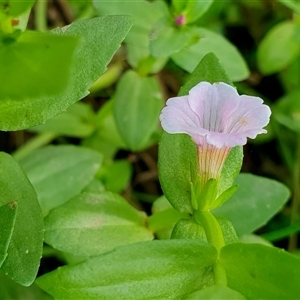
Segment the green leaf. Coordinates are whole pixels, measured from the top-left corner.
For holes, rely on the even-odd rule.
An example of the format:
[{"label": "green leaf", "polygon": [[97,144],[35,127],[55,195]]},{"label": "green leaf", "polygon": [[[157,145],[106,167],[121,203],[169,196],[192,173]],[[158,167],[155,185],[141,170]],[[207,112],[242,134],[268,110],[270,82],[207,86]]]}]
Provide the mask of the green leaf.
[{"label": "green leaf", "polygon": [[273,115],[276,120],[277,121],[289,129],[297,133],[300,133],[300,104],[299,100],[300,94],[300,89],[294,89],[292,92],[287,94],[283,97],[279,99],[275,106],[273,111],[274,111]]},{"label": "green leaf", "polygon": [[165,196],[175,209],[183,213],[192,213],[190,182],[192,182],[196,168],[197,160],[196,147],[189,136],[181,134],[172,135],[165,132],[163,132],[159,145],[158,167],[160,183]]},{"label": "green leaf", "polygon": [[180,0],[173,0],[172,3],[176,11],[176,14],[184,14],[186,17],[187,23],[192,23],[196,21],[206,12],[213,2],[213,0],[205,0],[207,1],[199,0],[188,0],[184,1]]},{"label": "green leaf", "polygon": [[95,122],[97,128],[93,135],[82,141],[83,146],[85,146],[95,150],[99,152],[104,155],[104,159],[112,159],[115,154],[119,148],[127,148],[119,133],[117,127],[115,119],[113,115],[113,100],[110,100],[105,103],[97,113]]},{"label": "green leaf", "polygon": [[226,300],[230,299],[239,300],[246,300],[246,298],[241,294],[240,293],[225,286],[218,285],[215,285],[207,287],[188,295],[185,299],[193,299],[197,300],[201,299],[212,300],[218,299],[219,300]]},{"label": "green leaf", "polygon": [[[196,146],[189,136],[182,134],[170,134],[163,132],[159,146],[158,169],[160,182],[164,193],[166,197],[170,202],[174,208],[183,213],[192,213],[190,183],[193,181],[197,167],[197,157]],[[220,81],[231,84],[231,82],[224,70],[220,65],[217,57],[212,53],[205,56],[190,76],[185,84],[180,90],[179,95],[187,95],[190,89],[201,81],[216,82]],[[232,166],[233,162],[227,162],[228,168]],[[228,169],[224,174],[228,173],[232,175]],[[232,158],[238,158],[233,154]],[[235,168],[233,172],[237,172]]]},{"label": "green leaf", "polygon": [[3,273],[1,274],[0,275],[0,283],[1,299],[6,300],[53,300],[53,298],[49,295],[44,292],[34,283],[29,287],[25,287],[15,282]]},{"label": "green leaf", "polygon": [[153,237],[151,232],[145,228],[146,215],[136,210],[123,198],[117,194],[109,192],[104,192],[100,193],[82,193],[56,209],[52,210],[49,215],[45,218],[45,241],[50,245],[59,250],[79,256],[94,256],[111,250],[118,246],[135,243],[140,241],[151,240]]},{"label": "green leaf", "polygon": [[287,67],[300,53],[299,48],[299,44],[294,38],[298,26],[290,21],[286,21],[278,24],[271,29],[264,37],[261,41],[258,47],[257,54],[258,65],[261,71],[265,75],[269,75],[276,72],[280,71]]},{"label": "green leaf", "polygon": [[7,251],[8,255],[0,269],[11,278],[22,285],[28,286],[33,282],[36,276],[42,254],[43,238],[43,217],[38,203],[37,196],[32,186],[18,163],[8,154],[0,152],[0,188],[1,192],[0,199],[0,205],[10,204],[16,202],[18,207],[16,213],[14,226],[11,238]]},{"label": "green leaf", "polygon": [[213,52],[206,54],[188,78],[187,82],[180,88],[179,96],[186,95],[189,93],[190,89],[202,81],[206,81],[211,83],[218,82],[223,82],[233,86],[233,82],[229,79],[228,75],[222,66],[219,59]]},{"label": "green leaf", "polygon": [[0,0],[0,20],[2,16],[1,15],[7,16],[16,17],[20,15],[25,12],[32,7],[35,1],[35,0],[18,1],[12,0]]},{"label": "green leaf", "polygon": [[14,227],[16,217],[17,207],[17,202],[10,202],[6,204],[5,204],[0,207],[0,226],[2,234],[1,233],[0,240],[0,267],[5,260],[7,256],[7,250],[10,242]]},{"label": "green leaf", "polygon": [[132,167],[129,161],[127,160],[116,160],[112,162],[112,163],[102,167],[98,173],[97,177],[102,181],[106,189],[110,191],[118,193],[123,191],[129,183],[132,175]]},{"label": "green leaf", "polygon": [[[143,0],[134,0],[136,1],[125,0],[121,1],[117,0],[108,1],[104,0],[95,0],[94,5],[98,14],[103,15],[120,15],[127,14],[132,16],[135,20],[133,25],[125,40],[128,52],[127,54],[129,63],[133,68],[137,68],[142,61],[150,56],[149,46],[150,42],[149,36],[154,25],[158,20],[169,15],[168,6],[162,1],[151,2]],[[161,67],[159,62],[158,65],[153,65],[152,72],[157,72]]]},{"label": "green leaf", "polygon": [[38,149],[20,161],[20,163],[34,187],[37,193],[40,204],[44,213],[64,203],[76,195],[85,187],[90,183],[101,165],[102,159],[102,155],[94,151],[76,146],[66,145],[67,146],[49,146]]},{"label": "green leaf", "polygon": [[207,242],[207,239],[205,231],[203,226],[199,224],[192,219],[180,219],[175,225],[173,229],[171,238],[174,239],[198,239],[204,242]]},{"label": "green leaf", "polygon": [[220,181],[218,189],[218,195],[219,195],[227,190],[232,187],[233,184],[241,169],[243,161],[243,147],[241,146],[236,146],[230,150],[230,152],[223,166],[221,173]]},{"label": "green leaf", "polygon": [[244,173],[239,175],[238,176],[235,182],[239,187],[237,191],[230,200],[222,206],[212,211],[215,216],[222,216],[230,220],[233,224],[236,231],[239,236],[250,233],[267,223],[267,221],[279,211],[287,201],[290,195],[289,191],[283,184],[273,180],[262,177]]},{"label": "green leaf", "polygon": [[75,66],[76,72],[75,77],[77,84],[79,84],[82,90],[82,94],[85,95],[89,92],[87,90],[107,69],[107,65],[110,61],[133,24],[133,19],[129,16],[121,15],[123,16],[106,16],[98,18],[79,20],[65,27],[53,30],[54,33],[64,36],[68,36],[81,37],[83,40],[75,56]]},{"label": "green leaf", "polygon": [[90,106],[82,102],[78,102],[70,106],[67,111],[51,119],[47,120],[45,124],[30,128],[29,130],[35,132],[52,132],[59,135],[82,138],[89,136],[94,131],[95,127],[93,120],[95,116]]},{"label": "green leaf", "polygon": [[57,96],[64,91],[70,82],[71,64],[74,54],[75,49],[78,45],[79,39],[74,37],[63,37],[48,33],[43,33],[26,31],[17,40],[13,40],[5,36],[0,36],[0,58],[2,62],[0,69],[0,81],[6,84],[1,86],[0,93],[0,112],[0,128],[3,130],[9,130],[14,128],[14,126],[24,128],[29,119],[34,118],[33,114],[42,114],[44,109],[40,103],[35,102],[36,107],[31,110],[26,109],[26,115],[23,111],[21,118],[18,113],[20,110],[19,106],[37,99],[42,96]]},{"label": "green leaf", "polygon": [[152,215],[148,219],[148,226],[155,234],[159,239],[170,239],[171,235],[174,225],[182,218],[188,218],[189,216],[188,214],[184,214],[180,213],[171,206],[170,202],[163,196],[161,196],[153,203],[152,210]]},{"label": "green leaf", "polygon": [[249,75],[249,71],[247,66],[243,58],[235,46],[228,41],[222,36],[207,29],[198,27],[193,27],[193,35],[197,36],[198,41],[195,43],[187,47],[178,53],[172,55],[172,58],[176,64],[185,70],[191,73],[196,67],[201,59],[208,53],[213,52],[220,60],[221,65],[225,69],[229,76],[232,81],[240,81],[246,79]]},{"label": "green leaf", "polygon": [[300,292],[300,287],[298,283],[300,275],[300,259],[288,253],[281,249],[271,247],[258,244],[249,244],[235,243],[237,244],[227,245],[221,249],[220,258],[220,263],[225,267],[228,281],[228,287],[233,289],[241,293],[248,299],[298,299]]},{"label": "green leaf", "polygon": [[[31,33],[24,33],[17,42],[8,47],[2,47],[0,53],[7,52],[5,49],[13,47],[13,45],[19,45],[20,49],[20,59],[10,62],[5,55],[6,64],[1,67],[5,66],[11,76],[15,76],[9,81],[12,85],[5,84],[4,92],[1,92],[0,95],[9,89],[10,93],[14,93],[18,96],[24,90],[29,92],[26,98],[22,93],[21,101],[18,97],[11,99],[1,99],[0,104],[0,126],[1,130],[18,130],[38,125],[45,122],[48,119],[64,111],[72,104],[76,102],[88,94],[88,89],[99,77],[106,70],[106,66],[124,38],[132,24],[132,19],[128,16],[108,16],[100,18],[95,18],[87,20],[79,20],[64,28],[58,28],[53,31],[57,36],[39,33],[34,33],[34,35],[41,35],[44,43],[40,45],[34,40]],[[53,42],[58,40],[77,41],[77,38],[81,40],[72,58],[68,49],[67,44],[62,42],[57,44]],[[61,78],[61,74],[66,74],[62,66],[70,66],[73,76],[69,76],[67,84],[63,89],[58,91],[57,85],[63,88],[65,80],[59,83],[56,79]],[[57,55],[45,56],[45,49],[49,38],[50,49],[56,49]],[[32,76],[30,76],[21,68],[26,62],[24,55],[34,70],[26,66],[25,70],[30,69]],[[11,87],[17,85],[14,78],[22,78],[24,84],[14,89]],[[20,40],[31,37],[33,40],[28,41],[28,46],[19,42]],[[12,51],[8,56],[13,58],[16,54]],[[50,72],[51,76],[51,80],[45,80]],[[43,61],[47,69],[41,69]],[[31,49],[36,43],[38,47]],[[23,64],[14,66],[18,62]],[[31,79],[33,78],[38,80],[35,82]],[[27,81],[30,86],[25,86]],[[31,82],[35,83],[34,88]],[[54,87],[53,92],[50,87]],[[0,72],[3,76],[7,76]],[[60,63],[57,64],[58,59]]]},{"label": "green leaf", "polygon": [[287,93],[291,92],[296,89],[300,86],[300,75],[299,77],[300,71],[300,59],[296,59],[286,68],[279,73],[278,75],[280,79],[281,84],[282,84],[285,91]]},{"label": "green leaf", "polygon": [[296,0],[278,0],[278,1],[291,9],[295,12],[299,14],[300,14],[300,3]]},{"label": "green leaf", "polygon": [[162,108],[162,97],[159,85],[155,77],[141,77],[134,71],[130,70],[125,73],[120,80],[117,87],[114,104],[114,113],[118,129],[123,139],[131,150],[136,151],[146,148],[149,144],[150,137],[157,127],[159,114]]},{"label": "green leaf", "polygon": [[215,263],[217,256],[215,248],[209,244],[201,242],[197,240],[171,240],[157,241],[146,242],[120,247],[113,251],[90,259],[84,262],[74,266],[68,266],[60,268],[37,279],[38,285],[54,297],[60,299],[70,298],[77,299],[163,299],[180,297],[212,283],[211,272],[207,272],[207,268]]},{"label": "green leaf", "polygon": [[158,21],[153,28],[151,32],[150,41],[150,50],[151,54],[155,57],[167,57],[179,52],[180,51],[191,42],[192,37],[191,33],[190,28],[186,27],[176,28],[169,16]]}]

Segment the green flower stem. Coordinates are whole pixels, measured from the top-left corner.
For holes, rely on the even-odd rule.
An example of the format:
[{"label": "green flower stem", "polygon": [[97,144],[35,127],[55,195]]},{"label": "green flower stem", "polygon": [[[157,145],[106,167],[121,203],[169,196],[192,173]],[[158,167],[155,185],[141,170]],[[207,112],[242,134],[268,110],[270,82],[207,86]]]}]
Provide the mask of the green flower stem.
[{"label": "green flower stem", "polygon": [[37,30],[43,32],[47,31],[47,18],[46,20],[47,12],[47,1],[43,0],[39,0],[36,2],[35,11],[35,25]]},{"label": "green flower stem", "polygon": [[[208,242],[215,246],[219,254],[220,250],[225,244],[222,230],[217,220],[210,211],[201,211],[197,210],[194,214],[196,221],[203,226],[207,237]],[[225,270],[223,266],[218,262],[213,266],[214,274],[215,284],[224,285],[222,286],[227,286],[227,278]]]}]

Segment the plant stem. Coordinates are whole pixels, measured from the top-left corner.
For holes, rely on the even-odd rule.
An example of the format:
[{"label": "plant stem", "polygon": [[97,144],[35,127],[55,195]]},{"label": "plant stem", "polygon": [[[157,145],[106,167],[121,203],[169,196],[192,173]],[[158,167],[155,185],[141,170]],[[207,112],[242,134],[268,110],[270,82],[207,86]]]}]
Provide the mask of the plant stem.
[{"label": "plant stem", "polygon": [[[300,138],[299,136],[297,142],[296,155],[296,159],[293,168],[292,180],[293,184],[293,194],[291,212],[291,223],[292,225],[297,222],[299,213],[300,190]],[[297,234],[293,234],[292,236],[291,234],[289,241],[288,250],[292,252],[294,250],[297,248]]]},{"label": "plant stem", "polygon": [[[215,246],[218,252],[218,257],[220,250],[225,244],[222,230],[217,220],[210,211],[195,211],[195,220],[204,227],[208,242]],[[213,266],[214,274],[215,284],[224,285],[222,286],[227,286],[227,278],[225,270],[223,266],[218,262]]]},{"label": "plant stem", "polygon": [[35,11],[35,25],[37,30],[43,32],[47,31],[47,17],[46,19],[47,13],[47,1],[45,0],[39,0],[36,2]]},{"label": "plant stem", "polygon": [[51,141],[57,137],[57,134],[52,132],[45,132],[38,135],[33,138],[28,142],[13,153],[13,157],[17,160],[19,161],[20,160],[28,155],[34,150],[51,142]]}]

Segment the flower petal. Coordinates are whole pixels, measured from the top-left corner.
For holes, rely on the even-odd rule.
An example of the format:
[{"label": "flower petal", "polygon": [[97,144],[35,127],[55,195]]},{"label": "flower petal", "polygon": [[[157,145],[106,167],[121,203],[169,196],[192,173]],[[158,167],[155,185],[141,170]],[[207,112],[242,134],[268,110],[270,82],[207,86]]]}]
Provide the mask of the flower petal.
[{"label": "flower petal", "polygon": [[188,135],[190,131],[197,131],[200,125],[197,115],[190,109],[188,102],[188,96],[184,96],[178,97],[171,98],[167,101],[167,105],[162,111],[160,118],[161,123],[164,130],[169,133],[188,133]]},{"label": "flower petal", "polygon": [[190,90],[189,97],[188,101],[191,108],[199,117],[202,127],[210,131],[219,132],[223,132],[223,115],[227,115],[230,114],[237,109],[239,103],[238,98],[239,96],[235,88],[222,82],[218,83],[211,84],[207,82],[201,82]]},{"label": "flower petal", "polygon": [[267,132],[262,128],[268,124],[271,112],[268,106],[262,104],[263,102],[260,98],[238,94],[235,88],[222,82],[211,84],[207,82],[201,82],[191,89],[188,96],[170,98],[167,102],[167,106],[162,111],[160,118],[163,129],[169,133],[185,133],[191,136],[197,145],[209,144],[218,148],[225,147],[230,148],[239,145],[244,145],[247,141],[247,137],[254,138],[261,133]]},{"label": "flower petal", "polygon": [[262,104],[263,102],[261,98],[250,96],[243,95],[239,97],[239,105],[238,109],[231,114],[228,118],[230,120],[225,127],[225,132],[229,132],[233,133],[240,132],[244,132],[251,129],[256,129],[254,128],[260,129],[268,124],[270,118],[271,112],[269,107]]}]

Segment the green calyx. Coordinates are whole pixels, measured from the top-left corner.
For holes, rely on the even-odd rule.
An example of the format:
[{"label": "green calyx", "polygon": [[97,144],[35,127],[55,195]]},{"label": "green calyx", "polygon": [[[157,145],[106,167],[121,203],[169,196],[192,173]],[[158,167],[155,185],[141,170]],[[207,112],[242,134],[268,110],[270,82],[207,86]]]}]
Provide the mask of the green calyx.
[{"label": "green calyx", "polygon": [[237,185],[233,185],[224,191],[218,196],[219,184],[219,180],[214,178],[209,179],[202,187],[201,182],[201,178],[199,174],[196,177],[195,183],[191,182],[190,184],[191,188],[191,201],[194,211],[209,211],[216,208],[220,206],[230,199],[236,191],[238,187]]}]

